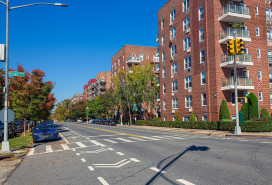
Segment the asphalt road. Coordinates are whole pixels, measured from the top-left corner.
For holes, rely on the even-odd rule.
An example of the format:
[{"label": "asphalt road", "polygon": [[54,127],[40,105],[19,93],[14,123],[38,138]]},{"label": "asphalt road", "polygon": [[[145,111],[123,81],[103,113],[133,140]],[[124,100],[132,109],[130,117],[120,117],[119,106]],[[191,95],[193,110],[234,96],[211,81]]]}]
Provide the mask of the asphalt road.
[{"label": "asphalt road", "polygon": [[226,138],[206,136],[173,132],[163,130],[153,130],[134,127],[115,127],[96,125],[81,123],[60,123],[60,132],[62,136],[62,140],[35,144],[23,162],[9,178],[6,184],[13,185],[56,185],[66,185],[70,184],[75,185],[114,185],[143,185],[147,184],[166,185],[170,184],[199,185],[224,185],[261,184],[265,185],[272,184],[272,138]]}]

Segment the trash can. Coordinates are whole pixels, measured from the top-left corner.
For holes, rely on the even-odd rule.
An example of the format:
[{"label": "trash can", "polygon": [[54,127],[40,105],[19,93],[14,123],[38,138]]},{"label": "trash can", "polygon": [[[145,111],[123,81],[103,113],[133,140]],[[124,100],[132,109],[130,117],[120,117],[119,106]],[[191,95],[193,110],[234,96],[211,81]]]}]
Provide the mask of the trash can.
[{"label": "trash can", "polygon": [[244,123],[244,112],[239,112],[239,123]]}]

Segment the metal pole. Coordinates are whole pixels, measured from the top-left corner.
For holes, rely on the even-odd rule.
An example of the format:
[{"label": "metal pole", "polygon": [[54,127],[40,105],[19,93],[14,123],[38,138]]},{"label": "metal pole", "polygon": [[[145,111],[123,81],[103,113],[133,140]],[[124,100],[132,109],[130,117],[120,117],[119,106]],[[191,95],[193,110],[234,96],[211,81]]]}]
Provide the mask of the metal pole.
[{"label": "metal pole", "polygon": [[122,106],[120,102],[121,115],[121,125],[123,125],[122,118],[122,112],[123,114],[122,110]]},{"label": "metal pole", "polygon": [[136,126],[136,109],[135,111],[135,128]]},{"label": "metal pole", "polygon": [[[238,97],[237,82],[238,78],[237,77],[237,72],[236,57],[236,40],[235,40],[234,45],[234,53],[235,51],[234,58],[234,76],[235,92],[235,102],[236,118],[236,125],[234,133],[236,135],[241,135],[241,129],[239,125],[239,119],[238,104]],[[234,32],[234,39],[237,39],[236,38],[236,32]]]},{"label": "metal pole", "polygon": [[4,111],[4,141],[2,142],[2,146],[1,151],[4,152],[10,152],[10,144],[8,138],[8,99],[9,81],[9,9],[10,11],[9,4],[9,0],[6,0],[6,54],[5,77],[5,94]]}]

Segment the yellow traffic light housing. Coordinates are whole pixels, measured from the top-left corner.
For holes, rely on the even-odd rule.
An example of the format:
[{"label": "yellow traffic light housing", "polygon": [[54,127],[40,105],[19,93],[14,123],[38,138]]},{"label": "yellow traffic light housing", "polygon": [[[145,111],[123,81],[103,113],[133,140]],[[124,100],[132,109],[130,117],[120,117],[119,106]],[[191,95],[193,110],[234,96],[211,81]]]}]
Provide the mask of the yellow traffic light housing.
[{"label": "yellow traffic light housing", "polygon": [[237,40],[234,39],[230,39],[232,40],[228,41],[227,50],[228,48],[228,55],[231,56],[235,55],[236,54],[235,51],[235,41]]},{"label": "yellow traffic light housing", "polygon": [[244,44],[242,39],[238,39],[237,37],[236,42],[236,51],[237,55],[244,54]]},{"label": "yellow traffic light housing", "polygon": [[248,103],[248,98],[246,97],[238,97],[238,102],[239,104],[243,104]]}]

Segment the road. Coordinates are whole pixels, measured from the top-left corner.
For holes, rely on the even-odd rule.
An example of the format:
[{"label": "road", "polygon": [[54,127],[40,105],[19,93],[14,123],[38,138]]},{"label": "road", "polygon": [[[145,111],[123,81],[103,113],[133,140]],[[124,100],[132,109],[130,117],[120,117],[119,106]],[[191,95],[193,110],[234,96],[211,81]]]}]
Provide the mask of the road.
[{"label": "road", "polygon": [[147,184],[166,185],[171,184],[178,185],[182,184],[187,185],[224,185],[261,184],[266,185],[271,184],[272,178],[272,162],[271,158],[272,150],[272,138],[235,138],[215,137],[174,132],[159,130],[146,129],[134,127],[114,127],[97,125],[82,123],[60,123],[60,132],[63,138],[58,141],[35,144],[22,163],[10,177],[5,184],[12,185],[31,185],[35,184],[44,185],[65,185],[69,184],[76,185],[143,185]]}]

